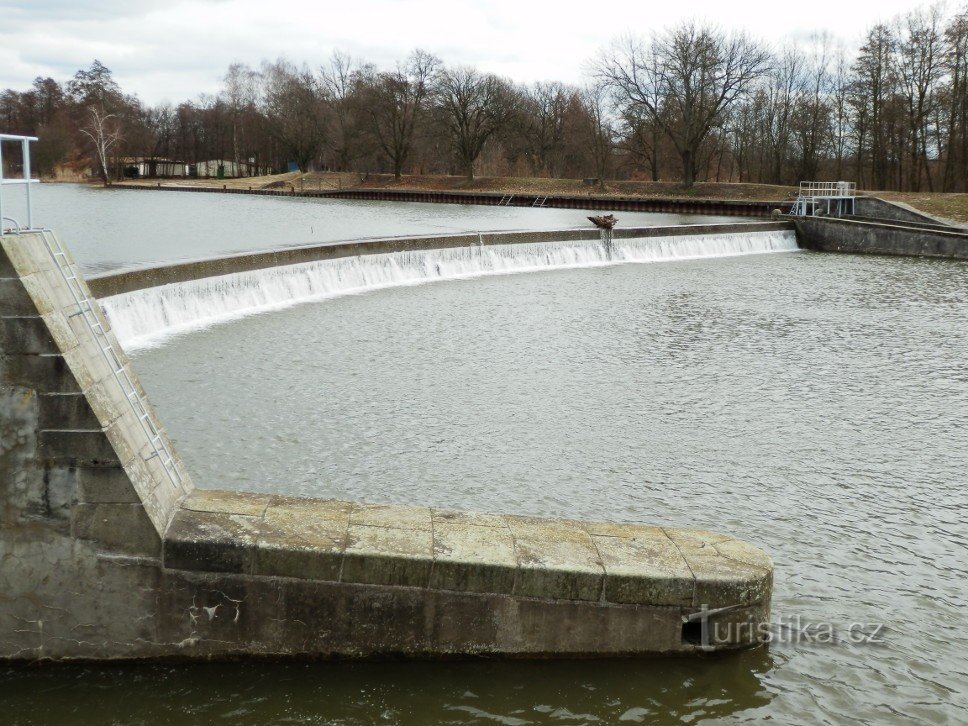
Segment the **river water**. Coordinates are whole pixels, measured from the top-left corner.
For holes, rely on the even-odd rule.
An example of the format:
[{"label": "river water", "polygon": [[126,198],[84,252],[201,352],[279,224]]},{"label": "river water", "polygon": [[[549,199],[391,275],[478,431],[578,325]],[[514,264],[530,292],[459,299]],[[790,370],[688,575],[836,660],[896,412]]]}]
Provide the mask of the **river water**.
[{"label": "river water", "polygon": [[[600,213],[576,210],[414,203],[396,203],[307,198],[283,198],[252,195],[194,193],[169,191],[105,189],[71,184],[49,184],[34,188],[34,222],[58,231],[87,274],[274,248],[386,236],[417,235],[516,230],[543,230],[590,226],[585,215]],[[689,223],[736,221],[734,217],[623,212],[618,215],[623,226],[652,226]],[[5,212],[25,223],[23,196],[8,193]]]},{"label": "river water", "polygon": [[[140,377],[199,486],[699,527],[728,532],[763,547],[775,559],[774,641],[768,649],[697,660],[307,664],[225,664],[108,668],[78,667],[0,671],[0,702],[12,720],[150,722],[467,723],[718,722],[957,723],[968,713],[968,494],[968,265],[958,262],[781,252],[482,276],[373,290],[264,312],[169,338],[134,355]],[[225,197],[181,194],[189,199],[221,204]]]}]

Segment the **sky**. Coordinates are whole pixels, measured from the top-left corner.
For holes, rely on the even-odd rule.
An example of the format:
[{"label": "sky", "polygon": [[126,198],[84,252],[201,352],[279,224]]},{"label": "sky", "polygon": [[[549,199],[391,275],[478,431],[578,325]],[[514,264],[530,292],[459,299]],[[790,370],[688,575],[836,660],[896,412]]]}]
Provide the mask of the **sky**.
[{"label": "sky", "polygon": [[582,83],[590,61],[602,47],[625,33],[644,35],[688,19],[708,22],[729,30],[744,30],[773,46],[805,41],[817,31],[826,31],[852,49],[871,24],[912,10],[923,4],[915,0],[879,0],[875,3],[844,0],[812,0],[808,3],[795,3],[710,0],[602,0],[598,2],[556,0],[221,0],[0,0],[0,88],[26,89],[36,76],[51,76],[63,82],[96,57],[109,67],[124,90],[151,104],[180,101],[215,92],[230,63],[238,61],[257,67],[261,61],[283,58],[318,69],[336,48],[388,68],[418,46],[439,56],[448,64],[467,64],[523,82],[549,80]]}]

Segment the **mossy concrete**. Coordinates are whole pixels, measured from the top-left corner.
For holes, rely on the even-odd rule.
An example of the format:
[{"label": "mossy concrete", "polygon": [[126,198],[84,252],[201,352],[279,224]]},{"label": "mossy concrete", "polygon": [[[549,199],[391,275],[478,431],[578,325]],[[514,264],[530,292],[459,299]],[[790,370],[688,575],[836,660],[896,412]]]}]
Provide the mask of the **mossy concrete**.
[{"label": "mossy concrete", "polygon": [[740,605],[757,605],[769,600],[773,564],[762,551],[731,537],[700,530],[473,513],[456,514],[427,507],[346,502],[196,489],[181,505],[165,537],[165,567],[199,571],[228,571],[236,573],[510,595],[547,599],[678,607]]}]

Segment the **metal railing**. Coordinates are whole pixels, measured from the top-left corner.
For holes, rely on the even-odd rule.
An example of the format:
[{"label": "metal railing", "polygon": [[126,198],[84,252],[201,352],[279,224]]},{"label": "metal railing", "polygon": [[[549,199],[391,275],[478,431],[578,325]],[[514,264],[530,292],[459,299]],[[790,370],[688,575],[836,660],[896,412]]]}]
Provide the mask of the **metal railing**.
[{"label": "metal railing", "polygon": [[[13,185],[24,185],[26,192],[27,229],[33,229],[33,218],[32,207],[31,184],[39,183],[39,179],[31,178],[31,171],[30,142],[37,141],[37,137],[6,134],[0,133],[0,235],[3,235],[3,220],[12,222],[16,231],[22,231],[22,227],[17,220],[4,215],[3,191],[4,186]],[[20,142],[22,153],[23,176],[18,178],[4,178],[3,151],[4,142]]]},{"label": "metal railing", "polygon": [[815,182],[809,181],[800,183],[798,197],[794,200],[789,213],[794,216],[816,216],[822,214],[829,216],[839,216],[855,213],[856,183],[844,181],[830,182]]},{"label": "metal railing", "polygon": [[806,182],[801,182],[799,186],[799,197],[852,197],[856,196],[856,182],[839,181],[835,182],[817,182],[810,181]]},{"label": "metal railing", "polygon": [[139,391],[95,311],[96,301],[90,297],[82,284],[79,272],[55,233],[48,229],[39,229],[46,247],[71,294],[77,309],[70,317],[82,317],[91,332],[95,342],[137,419],[150,445],[151,453],[145,457],[145,461],[158,457],[171,484],[177,488],[182,484],[182,477],[171,451],[154,422],[146,400]]},{"label": "metal railing", "polygon": [[[4,233],[3,220],[11,222],[14,226],[11,231],[15,234],[34,232],[40,233],[57,270],[70,292],[77,309],[69,317],[82,317],[92,335],[94,340],[126,399],[149,443],[151,453],[145,457],[145,462],[157,456],[171,484],[177,488],[182,484],[182,477],[173,454],[154,421],[145,398],[140,392],[95,311],[97,303],[87,292],[81,281],[79,270],[53,231],[46,228],[35,229],[33,223],[31,185],[40,181],[31,177],[31,164],[29,143],[38,140],[34,137],[0,134],[0,236]],[[27,226],[23,227],[14,218],[3,216],[3,186],[17,184],[26,188]],[[22,146],[23,178],[3,178],[2,142],[19,141]]]}]

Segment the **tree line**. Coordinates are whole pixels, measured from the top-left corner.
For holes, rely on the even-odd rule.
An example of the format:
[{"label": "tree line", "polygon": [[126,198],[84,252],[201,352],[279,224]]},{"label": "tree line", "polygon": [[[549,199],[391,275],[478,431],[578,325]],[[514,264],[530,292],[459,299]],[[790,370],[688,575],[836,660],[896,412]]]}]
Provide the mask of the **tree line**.
[{"label": "tree line", "polygon": [[394,174],[444,174],[673,181],[688,187],[699,181],[793,184],[800,180],[856,180],[862,188],[907,191],[968,191],[968,7],[949,14],[936,4],[870,27],[858,48],[849,51],[824,34],[774,49],[743,33],[730,33],[700,22],[685,22],[645,37],[628,35],[613,42],[589,62],[587,82],[581,87],[553,81],[522,85],[468,66],[452,66],[420,49],[386,69],[338,51],[319,69],[281,59],[255,68],[236,62],[227,69],[217,93],[179,103],[150,106],[122,90],[109,69],[97,60],[65,82],[39,77],[27,91],[7,90],[0,95],[0,130],[39,136],[34,163],[46,175],[61,165],[91,169],[107,183],[130,172],[132,159],[173,160],[195,165],[226,161],[248,174],[298,169]]}]

